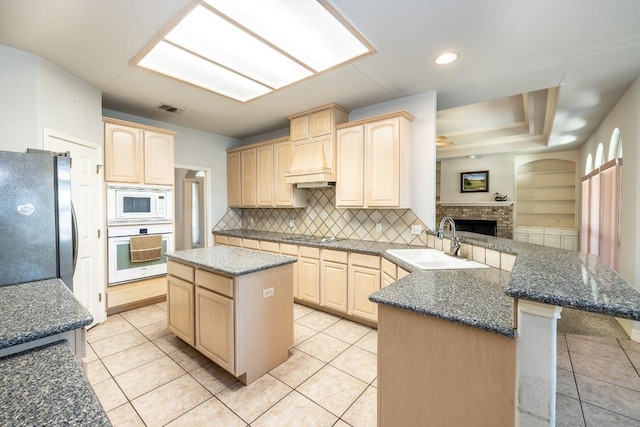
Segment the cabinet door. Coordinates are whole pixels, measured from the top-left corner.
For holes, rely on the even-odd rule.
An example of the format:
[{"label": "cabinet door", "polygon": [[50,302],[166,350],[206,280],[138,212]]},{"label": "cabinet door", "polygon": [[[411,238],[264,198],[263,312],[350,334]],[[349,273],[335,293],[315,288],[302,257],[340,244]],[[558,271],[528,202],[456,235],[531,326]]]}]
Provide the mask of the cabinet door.
[{"label": "cabinet door", "polygon": [[373,269],[365,267],[355,266],[349,266],[349,314],[363,318],[368,320],[377,321],[377,304],[371,302],[368,298],[371,294],[379,290],[381,281],[379,269]]},{"label": "cabinet door", "polygon": [[228,177],[227,182],[227,187],[228,206],[233,207],[241,206],[242,201],[241,196],[241,151],[227,153],[227,173]]},{"label": "cabinet door", "polygon": [[320,281],[319,261],[318,259],[314,259],[302,257],[299,257],[298,264],[298,297],[299,299],[315,303],[320,305],[320,286],[319,279]]},{"label": "cabinet door", "polygon": [[557,248],[561,248],[561,236],[559,235],[545,235],[544,238],[544,246],[552,247]]},{"label": "cabinet door", "polygon": [[242,173],[241,186],[242,191],[241,192],[242,206],[256,206],[257,202],[256,197],[256,148],[241,150],[241,169]]},{"label": "cabinet door", "polygon": [[395,279],[386,273],[382,273],[381,280],[381,287],[383,288],[395,282],[397,280]]},{"label": "cabinet door", "polygon": [[331,125],[331,109],[327,109],[310,114],[309,118],[310,136],[311,138],[319,136],[328,135],[331,133],[332,126]]},{"label": "cabinet door", "polygon": [[308,114],[303,116],[291,119],[290,124],[290,133],[291,141],[295,141],[304,140],[309,138],[309,118]]},{"label": "cabinet door", "polygon": [[274,206],[274,184],[273,179],[274,175],[273,168],[273,145],[264,145],[256,148],[256,164],[257,206]]},{"label": "cabinet door", "polygon": [[104,123],[105,155],[105,181],[112,182],[123,182],[138,183],[142,182],[143,153],[142,130],[114,124],[110,123]]},{"label": "cabinet door", "polygon": [[546,237],[542,234],[529,234],[528,237],[528,243],[531,243],[540,245],[544,245],[544,237]]},{"label": "cabinet door", "polygon": [[561,248],[564,249],[575,251],[578,249],[578,240],[577,236],[562,236],[561,239]]},{"label": "cabinet door", "polygon": [[337,165],[336,188],[336,207],[355,207],[364,205],[364,126],[355,126],[357,127],[340,129],[337,132]]},{"label": "cabinet door", "polygon": [[528,235],[524,233],[514,233],[514,240],[522,242],[528,242]]},{"label": "cabinet door", "polygon": [[391,207],[400,205],[400,141],[399,118],[393,118],[365,125],[365,204],[369,207]]},{"label": "cabinet door", "polygon": [[219,365],[231,373],[235,373],[234,332],[234,309],[233,300],[197,286],[195,308],[196,330],[195,348]]},{"label": "cabinet door", "polygon": [[174,135],[151,131],[144,131],[144,184],[174,185]]},{"label": "cabinet door", "polygon": [[171,275],[167,275],[168,284],[167,297],[168,319],[168,329],[184,341],[193,346],[194,344],[194,286],[193,284],[177,278]]},{"label": "cabinet door", "polygon": [[347,288],[348,279],[347,266],[348,265],[324,260],[321,263],[320,283],[321,293],[321,305],[347,313],[347,301],[348,297]]},{"label": "cabinet door", "polygon": [[290,167],[291,161],[291,145],[289,141],[286,141],[274,144],[273,148],[274,152],[274,200],[275,206],[293,206],[293,185],[286,183],[284,178]]}]

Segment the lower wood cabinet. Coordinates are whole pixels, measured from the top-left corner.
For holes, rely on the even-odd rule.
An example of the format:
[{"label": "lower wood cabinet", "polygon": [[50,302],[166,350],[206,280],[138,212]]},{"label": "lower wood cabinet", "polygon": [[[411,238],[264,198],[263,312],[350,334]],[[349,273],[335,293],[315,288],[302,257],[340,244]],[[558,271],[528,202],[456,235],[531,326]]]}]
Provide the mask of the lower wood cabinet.
[{"label": "lower wood cabinet", "polygon": [[349,285],[348,314],[369,320],[377,321],[377,305],[369,300],[369,295],[379,290],[381,285],[380,257],[353,253],[349,253],[349,257],[348,276]]},{"label": "lower wood cabinet", "polygon": [[347,259],[348,257],[346,252],[327,250],[323,249],[321,254],[320,273],[320,305],[347,313],[348,307],[348,276]]},{"label": "lower wood cabinet", "polygon": [[194,321],[194,284],[170,275],[168,277],[168,290],[167,299],[171,304],[167,304],[168,316],[168,329],[184,341],[193,346],[195,344]]},{"label": "lower wood cabinet", "polygon": [[229,372],[235,372],[234,341],[234,300],[197,286],[195,293],[195,348]]},{"label": "lower wood cabinet", "polygon": [[319,248],[314,248],[301,246],[299,249],[298,268],[298,293],[297,298],[316,304],[320,304],[320,271]]}]

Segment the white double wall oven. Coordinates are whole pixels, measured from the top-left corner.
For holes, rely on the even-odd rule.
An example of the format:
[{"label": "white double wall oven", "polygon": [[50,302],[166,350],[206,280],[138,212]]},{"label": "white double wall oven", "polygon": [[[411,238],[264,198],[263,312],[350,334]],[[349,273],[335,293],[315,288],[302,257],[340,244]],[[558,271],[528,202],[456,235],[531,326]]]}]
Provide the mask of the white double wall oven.
[{"label": "white double wall oven", "polygon": [[[114,185],[107,185],[107,223],[108,253],[108,286],[114,286],[128,282],[166,274],[167,267],[165,254],[174,250],[173,223],[173,193],[171,187]],[[133,236],[162,235],[162,245],[160,258],[155,260],[140,262],[131,262],[130,240]]]}]

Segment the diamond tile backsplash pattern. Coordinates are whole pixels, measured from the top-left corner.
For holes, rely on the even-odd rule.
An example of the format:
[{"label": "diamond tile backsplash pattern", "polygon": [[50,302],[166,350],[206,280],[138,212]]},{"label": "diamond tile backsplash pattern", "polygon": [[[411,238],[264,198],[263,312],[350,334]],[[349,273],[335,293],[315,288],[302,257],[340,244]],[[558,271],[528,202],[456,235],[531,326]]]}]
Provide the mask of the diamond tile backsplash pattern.
[{"label": "diamond tile backsplash pattern", "polygon": [[[258,208],[228,209],[227,214],[215,225],[214,230],[244,229],[262,231],[323,236],[333,236],[341,238],[419,245],[426,245],[425,224],[409,209],[340,209],[335,207],[335,189],[330,187],[309,190],[308,207],[304,209],[270,209]],[[420,225],[423,232],[418,235],[411,235],[411,225]],[[376,224],[381,224],[381,232],[376,231]],[[290,227],[291,219],[295,224]]]}]

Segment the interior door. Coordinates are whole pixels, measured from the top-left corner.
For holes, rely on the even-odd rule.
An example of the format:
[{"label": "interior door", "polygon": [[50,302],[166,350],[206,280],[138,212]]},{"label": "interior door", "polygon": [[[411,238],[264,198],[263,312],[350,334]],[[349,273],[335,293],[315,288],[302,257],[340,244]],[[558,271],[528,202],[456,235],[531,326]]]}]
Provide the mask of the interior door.
[{"label": "interior door", "polygon": [[101,164],[102,150],[100,146],[71,137],[61,135],[51,131],[45,131],[45,149],[57,152],[71,152],[71,187],[72,201],[75,209],[78,235],[77,262],[73,279],[74,285],[74,295],[90,312],[94,320],[90,327],[106,320],[105,294],[105,247],[103,235],[104,214],[105,213],[102,180],[103,169],[96,166]]}]

